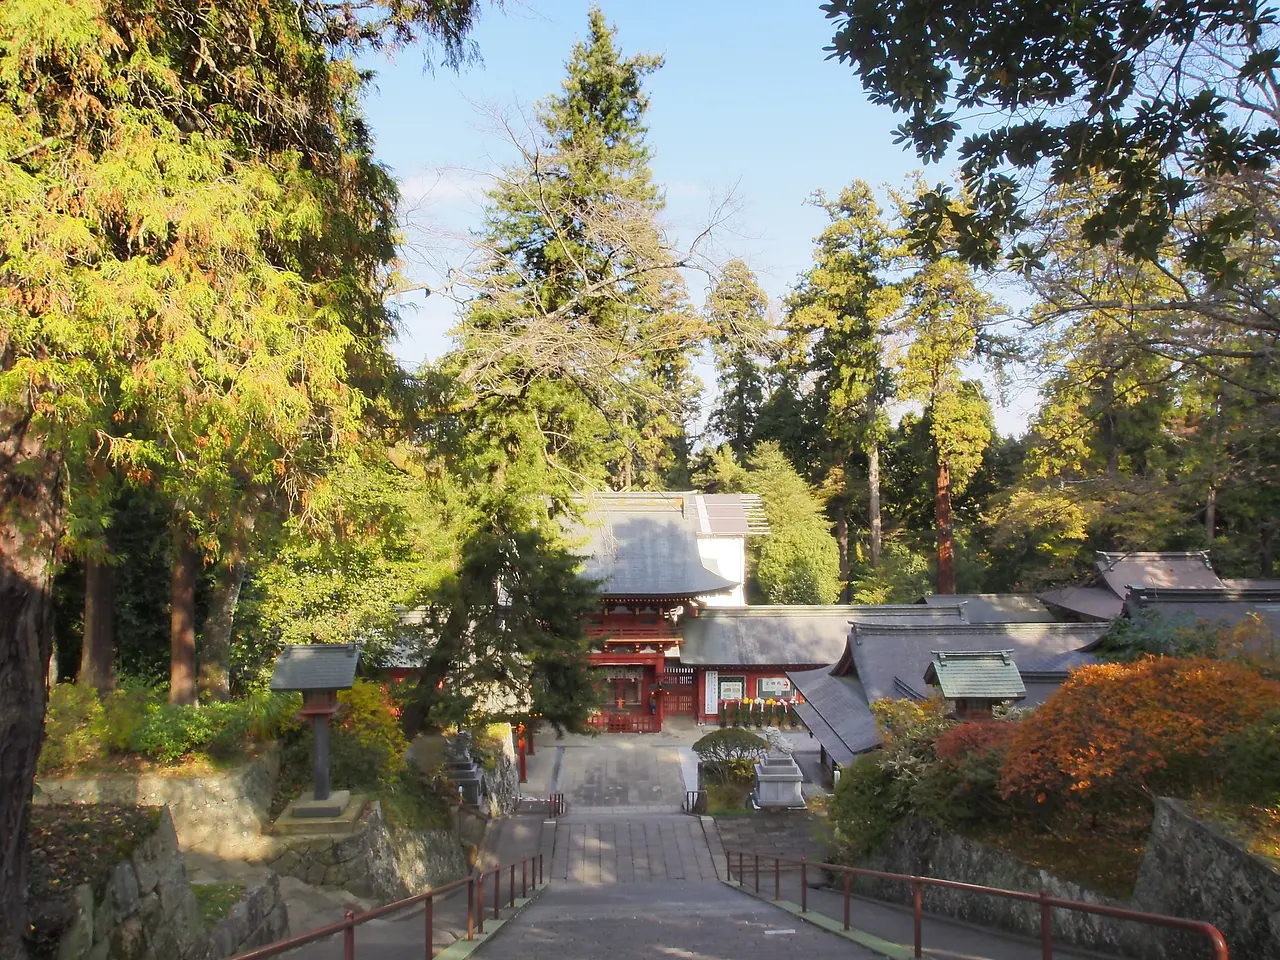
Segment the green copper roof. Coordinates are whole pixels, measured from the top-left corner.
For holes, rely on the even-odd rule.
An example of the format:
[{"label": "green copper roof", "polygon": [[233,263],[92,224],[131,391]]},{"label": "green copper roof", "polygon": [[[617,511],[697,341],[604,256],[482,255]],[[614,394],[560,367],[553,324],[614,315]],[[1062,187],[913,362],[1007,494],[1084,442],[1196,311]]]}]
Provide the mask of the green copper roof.
[{"label": "green copper roof", "polygon": [[1026,690],[1011,650],[992,651],[935,651],[924,676],[926,682],[939,687],[944,697],[949,700],[966,699],[1012,700],[1026,697]]}]

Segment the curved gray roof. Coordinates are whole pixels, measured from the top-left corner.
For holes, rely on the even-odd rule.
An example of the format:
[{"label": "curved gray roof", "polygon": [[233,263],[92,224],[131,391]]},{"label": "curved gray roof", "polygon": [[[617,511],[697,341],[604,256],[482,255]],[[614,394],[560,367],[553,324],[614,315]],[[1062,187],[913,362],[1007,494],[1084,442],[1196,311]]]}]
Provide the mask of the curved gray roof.
[{"label": "curved gray roof", "polygon": [[925,595],[921,602],[931,606],[960,603],[964,605],[966,619],[972,623],[1015,622],[1053,622],[1055,618],[1040,600],[1030,594],[1008,594]]},{"label": "curved gray roof", "polygon": [[585,556],[583,576],[600,582],[603,597],[685,598],[731,591],[740,583],[706,566],[700,558],[697,543],[700,526],[694,494],[647,493],[639,494],[604,494],[586,501],[583,522],[570,525],[569,539],[586,541],[574,549]]}]

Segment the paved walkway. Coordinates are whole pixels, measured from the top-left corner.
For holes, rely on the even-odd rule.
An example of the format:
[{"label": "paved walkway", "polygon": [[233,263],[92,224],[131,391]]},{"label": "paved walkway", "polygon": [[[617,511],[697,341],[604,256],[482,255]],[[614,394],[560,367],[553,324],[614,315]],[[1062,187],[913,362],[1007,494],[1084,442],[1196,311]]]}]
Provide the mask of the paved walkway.
[{"label": "paved walkway", "polygon": [[800,955],[809,960],[865,960],[876,955],[717,882],[657,882],[588,886],[558,881],[479,949],[477,956],[483,960],[631,960],[666,957],[694,960],[748,960]]},{"label": "paved walkway", "polygon": [[657,816],[612,815],[588,816],[579,813],[565,818],[556,825],[553,857],[549,874],[550,878],[588,885],[666,881],[713,881],[717,879],[716,868],[700,819],[680,814]]}]

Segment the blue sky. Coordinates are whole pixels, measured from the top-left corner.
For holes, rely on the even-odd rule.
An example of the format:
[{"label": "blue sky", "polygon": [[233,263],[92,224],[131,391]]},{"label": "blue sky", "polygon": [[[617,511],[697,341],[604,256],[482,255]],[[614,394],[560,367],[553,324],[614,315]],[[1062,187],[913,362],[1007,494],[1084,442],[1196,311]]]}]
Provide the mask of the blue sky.
[{"label": "blue sky", "polygon": [[[719,257],[741,256],[753,267],[771,298],[779,299],[809,262],[812,238],[823,226],[823,215],[804,202],[816,188],[833,192],[856,177],[876,185],[899,182],[919,165],[914,155],[891,142],[897,120],[890,110],[869,103],[850,67],[824,58],[833,29],[815,2],[750,0],[730,7],[693,0],[611,0],[600,5],[619,29],[618,42],[625,53],[650,52],[664,55],[665,67],[650,78],[649,138],[656,180],[667,188],[666,222],[677,238],[690,239],[717,201],[732,191],[738,203],[736,216],[719,236]],[[503,8],[486,8],[473,35],[484,62],[460,71],[424,71],[421,51],[403,51],[394,61],[370,60],[377,77],[365,104],[380,158],[397,174],[414,213],[407,272],[424,283],[436,283],[442,270],[465,254],[464,233],[479,223],[485,173],[510,158],[492,121],[492,111],[525,107],[558,89],[570,47],[585,31],[590,3],[577,0],[510,0]],[[447,299],[407,299],[397,354],[411,367],[445,349],[454,314]],[[1022,428],[1026,397],[1014,409],[998,411],[1002,432]],[[690,277],[691,295],[700,303],[703,291],[697,277]],[[946,169],[929,169],[931,180],[946,174]]]}]

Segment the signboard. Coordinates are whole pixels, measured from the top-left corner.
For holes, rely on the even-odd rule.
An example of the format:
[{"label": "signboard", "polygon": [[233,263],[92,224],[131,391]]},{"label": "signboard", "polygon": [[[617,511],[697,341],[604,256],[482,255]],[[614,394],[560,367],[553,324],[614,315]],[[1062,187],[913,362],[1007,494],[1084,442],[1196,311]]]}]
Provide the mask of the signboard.
[{"label": "signboard", "polygon": [[600,672],[607,680],[642,680],[644,676],[644,668],[640,666],[607,665],[600,668]]},{"label": "signboard", "polygon": [[719,706],[718,699],[718,671],[708,670],[704,672],[704,714],[715,715],[718,711]]},{"label": "signboard", "polygon": [[758,678],[757,683],[757,696],[771,698],[790,697],[791,693],[791,687],[789,679],[785,677],[770,677],[768,678]]},{"label": "signboard", "polygon": [[738,700],[744,698],[745,694],[745,679],[741,677],[724,678],[719,681],[719,696],[721,700]]}]

